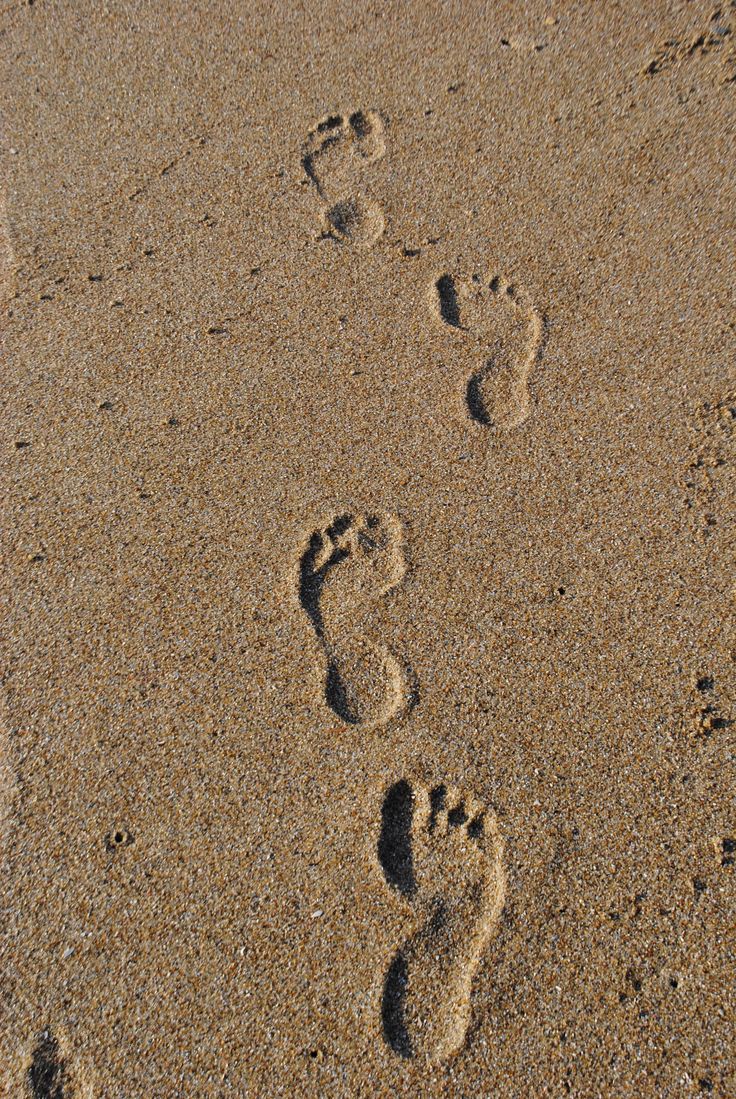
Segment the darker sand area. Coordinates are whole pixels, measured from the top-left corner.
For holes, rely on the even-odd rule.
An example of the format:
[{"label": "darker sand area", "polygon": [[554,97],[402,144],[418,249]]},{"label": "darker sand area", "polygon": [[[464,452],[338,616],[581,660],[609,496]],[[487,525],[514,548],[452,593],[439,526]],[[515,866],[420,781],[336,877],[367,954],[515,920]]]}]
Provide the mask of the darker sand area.
[{"label": "darker sand area", "polygon": [[228,4],[7,2],[0,13],[0,287],[2,291],[3,692],[0,767],[0,1097],[37,1099],[302,1096],[605,1097],[736,1096],[734,949],[736,658],[735,548],[736,374],[736,3],[706,3]]}]

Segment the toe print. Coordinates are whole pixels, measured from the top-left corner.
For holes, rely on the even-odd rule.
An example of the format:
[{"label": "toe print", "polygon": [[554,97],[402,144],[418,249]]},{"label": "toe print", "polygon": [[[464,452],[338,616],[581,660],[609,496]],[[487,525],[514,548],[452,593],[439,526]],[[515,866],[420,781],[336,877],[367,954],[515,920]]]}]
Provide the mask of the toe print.
[{"label": "toe print", "polygon": [[345,514],[337,517],[325,527],[312,533],[299,561],[299,600],[311,623],[324,656],[323,692],[326,703],[341,720],[352,725],[381,726],[411,705],[414,697],[410,672],[389,649],[366,637],[367,621],[375,610],[377,600],[395,587],[405,574],[401,525],[394,516],[358,516]]},{"label": "toe print", "polygon": [[309,133],[302,152],[302,166],[322,202],[322,216],[324,233],[338,241],[360,247],[370,246],[382,235],[385,225],[383,214],[378,204],[365,195],[366,169],[385,154],[384,126],[378,111],[359,110],[351,113],[330,115],[317,124]]},{"label": "toe print", "polygon": [[404,778],[389,789],[384,798],[377,856],[388,886],[411,904],[412,914],[404,942],[391,958],[385,975],[381,1007],[382,1030],[386,1043],[399,1057],[443,1060],[463,1046],[470,1017],[471,983],[486,944],[497,927],[504,900],[505,879],[500,838],[493,816],[474,801],[440,784],[428,792],[415,790]]},{"label": "toe print", "polygon": [[329,116],[316,125],[310,132],[304,147],[302,161],[306,174],[315,186],[320,197],[326,200],[333,198],[348,185],[357,183],[363,168],[381,158],[385,152],[383,125],[379,114],[374,111],[357,111],[347,116],[338,114]]},{"label": "toe print", "polygon": [[469,352],[481,359],[466,375],[463,388],[465,410],[470,419],[484,427],[506,431],[518,426],[526,420],[530,412],[529,378],[541,354],[544,331],[543,317],[533,307],[523,292],[496,275],[485,283],[477,276],[464,284],[445,272],[434,281],[431,293],[432,306],[436,316],[448,332],[456,331],[461,335]]}]

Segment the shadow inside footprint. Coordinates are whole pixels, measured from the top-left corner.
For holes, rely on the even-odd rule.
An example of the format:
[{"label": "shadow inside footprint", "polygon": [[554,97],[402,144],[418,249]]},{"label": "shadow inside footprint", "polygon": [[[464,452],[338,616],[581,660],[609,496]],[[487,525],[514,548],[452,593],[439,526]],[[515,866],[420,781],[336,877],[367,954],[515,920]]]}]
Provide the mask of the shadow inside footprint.
[{"label": "shadow inside footprint", "polygon": [[45,1031],[41,1036],[33,1054],[31,1064],[28,1073],[28,1081],[33,1099],[64,1099],[65,1093],[65,1075],[64,1067],[60,1054],[58,1042],[50,1031]]},{"label": "shadow inside footprint", "polygon": [[381,812],[382,817],[381,830],[378,842],[378,857],[388,884],[407,897],[413,896],[416,891],[416,885],[411,844],[411,832],[414,809],[414,795],[409,783],[402,779],[393,785],[388,791],[384,799]]},{"label": "shadow inside footprint", "polygon": [[490,426],[492,422],[481,393],[481,384],[485,376],[476,374],[469,379],[466,389],[466,404],[470,417],[476,422],[484,426]]},{"label": "shadow inside footprint", "polygon": [[413,1054],[411,1042],[405,1019],[405,1009],[408,981],[408,965],[403,953],[399,952],[392,961],[385,978],[382,1002],[382,1026],[385,1040],[392,1050],[404,1059],[410,1059]]},{"label": "shadow inside footprint", "polygon": [[454,280],[450,274],[444,274],[437,279],[435,285],[437,293],[437,302],[441,319],[447,324],[453,327],[461,327],[459,304]]},{"label": "shadow inside footprint", "polygon": [[[320,532],[315,532],[300,560],[299,583],[299,601],[312,623],[318,638],[324,639],[324,625],[320,608],[320,600],[326,577],[331,569],[348,556],[348,550],[334,545],[327,558],[318,565],[318,561],[323,553],[324,540]],[[347,514],[336,518],[325,532],[330,542],[345,533],[351,525],[352,517]]]},{"label": "shadow inside footprint", "polygon": [[361,717],[359,706],[355,700],[351,698],[351,694],[337,664],[334,660],[330,660],[327,667],[325,690],[326,700],[334,712],[344,721],[348,724],[355,725],[360,723]]},{"label": "shadow inside footprint", "polygon": [[[392,1050],[402,1058],[409,1059],[413,1058],[416,1052],[411,1040],[408,1011],[411,945],[408,952],[402,949],[397,952],[388,968],[384,984],[381,1008],[382,1026],[385,1040]],[[440,936],[446,918],[445,905],[439,900],[435,905],[425,928],[415,938],[425,944],[431,952],[441,951],[443,946]]]}]

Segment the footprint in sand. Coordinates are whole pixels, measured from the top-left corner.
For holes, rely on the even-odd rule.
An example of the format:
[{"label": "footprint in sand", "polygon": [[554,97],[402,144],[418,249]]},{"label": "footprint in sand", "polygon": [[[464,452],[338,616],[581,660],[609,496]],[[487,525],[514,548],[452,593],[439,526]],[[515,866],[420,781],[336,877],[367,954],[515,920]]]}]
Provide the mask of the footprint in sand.
[{"label": "footprint in sand", "polygon": [[77,1059],[68,1057],[65,1051],[66,1042],[60,1039],[51,1029],[47,1028],[39,1034],[28,1061],[25,1076],[25,1086],[22,1093],[36,1099],[90,1099],[101,1094],[99,1087],[89,1073],[79,1065]]},{"label": "footprint in sand", "polygon": [[36,1099],[64,1099],[69,1092],[65,1065],[60,1053],[58,1042],[50,1030],[46,1030],[40,1036],[33,1053],[27,1076],[27,1081],[30,1094]]},{"label": "footprint in sand", "polygon": [[479,425],[508,431],[526,421],[530,411],[529,378],[540,356],[544,333],[544,319],[528,300],[525,293],[496,275],[486,282],[475,274],[469,282],[460,282],[445,272],[434,281],[431,291],[431,302],[434,313],[447,330],[461,334],[471,355],[481,360],[471,369],[464,386],[464,398],[467,415]]},{"label": "footprint in sand", "polygon": [[343,242],[362,247],[371,246],[384,233],[385,223],[382,212],[376,203],[363,195],[365,168],[385,155],[384,127],[379,112],[358,110],[348,115],[336,114],[326,117],[310,130],[302,152],[302,165],[323,203],[323,227],[325,234]]},{"label": "footprint in sand", "polygon": [[311,621],[325,658],[323,689],[326,702],[338,717],[350,724],[370,727],[384,724],[413,703],[415,694],[409,670],[384,646],[372,643],[366,636],[370,617],[375,610],[377,600],[398,585],[407,570],[402,547],[402,527],[396,516],[343,514],[312,533],[300,557],[298,585],[300,603]]},{"label": "footprint in sand", "polygon": [[387,884],[409,902],[413,909],[409,932],[390,962],[384,981],[382,1003],[382,1025],[385,1042],[402,1058],[422,1057],[436,1062],[451,1056],[463,1046],[469,1022],[471,983],[486,944],[497,927],[504,902],[505,882],[501,841],[493,813],[439,784],[430,791],[414,790],[408,781],[402,779],[389,789],[383,801],[378,857]]}]

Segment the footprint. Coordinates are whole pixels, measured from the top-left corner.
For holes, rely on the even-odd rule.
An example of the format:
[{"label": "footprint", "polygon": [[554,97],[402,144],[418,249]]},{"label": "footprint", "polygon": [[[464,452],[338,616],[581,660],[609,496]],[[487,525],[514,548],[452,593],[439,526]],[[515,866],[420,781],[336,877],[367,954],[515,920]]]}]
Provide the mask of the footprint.
[{"label": "footprint", "polygon": [[482,362],[470,374],[464,386],[464,399],[467,415],[478,424],[502,430],[509,430],[522,424],[530,414],[529,378],[540,356],[544,333],[544,319],[528,300],[525,293],[496,276],[484,283],[477,274],[467,283],[456,281],[452,275],[446,273],[436,278],[431,291],[431,303],[436,316],[446,329],[461,333],[473,352],[478,354]]},{"label": "footprint", "polygon": [[50,1030],[45,1030],[40,1036],[33,1053],[28,1073],[28,1082],[30,1093],[35,1099],[67,1099],[71,1095],[64,1062],[61,1056],[58,1042]]},{"label": "footprint", "polygon": [[384,127],[379,112],[358,110],[349,115],[337,114],[324,118],[309,133],[302,152],[302,165],[307,176],[314,186],[323,204],[322,216],[324,233],[338,240],[362,247],[369,246],[379,239],[385,228],[384,216],[379,206],[362,194],[364,169],[385,154]]},{"label": "footprint", "polygon": [[102,1094],[96,1074],[91,1073],[86,1066],[80,1065],[78,1057],[68,1053],[69,1047],[68,1037],[64,1031],[53,1030],[47,1027],[38,1035],[32,1050],[27,1056],[23,1070],[25,1078],[22,1093],[37,1099],[97,1099]]},{"label": "footprint", "polygon": [[677,67],[694,58],[704,58],[710,54],[721,55],[721,83],[733,83],[735,58],[731,41],[736,28],[736,5],[732,3],[726,6],[714,10],[710,15],[707,23],[701,24],[698,33],[680,38],[670,37],[662,42],[641,71],[642,76],[652,77],[673,67]]},{"label": "footprint", "polygon": [[378,598],[396,587],[407,570],[402,548],[402,529],[397,517],[386,515],[344,515],[335,518],[325,527],[313,532],[299,559],[298,589],[300,602],[311,622],[325,657],[323,688],[326,702],[340,719],[351,725],[372,726],[382,725],[412,704],[415,694],[409,670],[384,646],[371,643],[364,637],[364,625]]},{"label": "footprint", "polygon": [[383,1035],[390,1048],[402,1058],[422,1057],[436,1062],[455,1054],[463,1046],[470,1018],[471,983],[486,944],[497,927],[504,902],[505,884],[502,844],[494,816],[470,798],[463,798],[440,784],[430,791],[416,790],[404,779],[391,786],[384,798],[377,855],[387,883],[412,906],[413,916],[407,937],[390,962],[384,981],[381,1012]]}]

